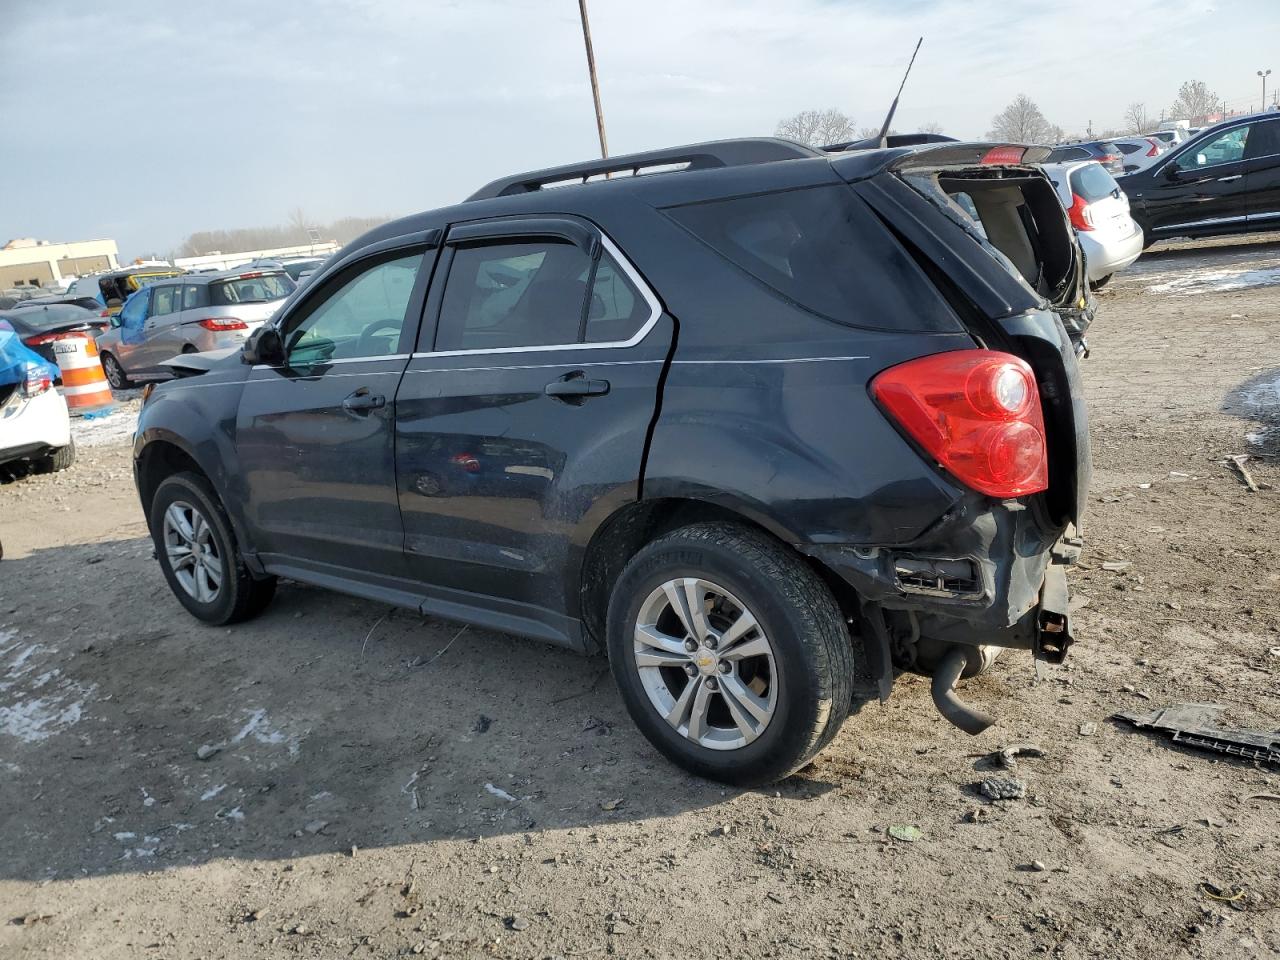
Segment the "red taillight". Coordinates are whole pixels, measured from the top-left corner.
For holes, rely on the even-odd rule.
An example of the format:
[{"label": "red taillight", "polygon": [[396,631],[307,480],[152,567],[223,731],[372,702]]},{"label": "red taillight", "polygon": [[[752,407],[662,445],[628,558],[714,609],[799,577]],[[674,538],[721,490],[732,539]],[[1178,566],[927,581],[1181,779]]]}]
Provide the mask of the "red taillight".
[{"label": "red taillight", "polygon": [[1094,229],[1094,225],[1092,221],[1092,215],[1089,209],[1089,203],[1077,194],[1072,194],[1072,203],[1068,210],[1069,220],[1078,231],[1090,231]]},{"label": "red taillight", "polygon": [[30,372],[23,385],[23,392],[25,396],[29,398],[37,396],[53,388],[53,380],[43,374],[35,374]]},{"label": "red taillight", "polygon": [[241,280],[259,278],[265,275],[263,272],[249,272],[247,273],[243,273],[237,278]]},{"label": "red taillight", "polygon": [[872,395],[885,411],[917,442],[960,482],[982,493],[999,498],[1021,497],[1048,489],[1048,471],[1043,419],[1034,375],[1027,363],[1014,355],[977,349],[931,355],[895,366],[877,375],[871,383]]},{"label": "red taillight", "polygon": [[462,468],[465,472],[472,473],[476,473],[480,471],[481,465],[478,459],[472,453],[461,453],[453,455],[450,459],[451,463]]},{"label": "red taillight", "polygon": [[226,317],[214,317],[212,318],[206,318],[198,321],[199,325],[211,331],[221,331],[244,330],[249,328],[246,323],[236,318]]},{"label": "red taillight", "polygon": [[35,335],[24,339],[23,341],[27,346],[32,347],[48,344],[62,339],[66,339],[84,335],[81,333],[75,333],[62,331]]},{"label": "red taillight", "polygon": [[1157,156],[1159,153],[1159,144],[1157,140],[1151,138],[1147,138],[1150,147],[1145,156],[1149,158]]},{"label": "red taillight", "polygon": [[980,165],[999,165],[1020,164],[1025,154],[1025,148],[1009,146],[992,148],[981,158]]},{"label": "red taillight", "polygon": [[109,309],[103,308],[99,315],[101,317],[110,317]]}]

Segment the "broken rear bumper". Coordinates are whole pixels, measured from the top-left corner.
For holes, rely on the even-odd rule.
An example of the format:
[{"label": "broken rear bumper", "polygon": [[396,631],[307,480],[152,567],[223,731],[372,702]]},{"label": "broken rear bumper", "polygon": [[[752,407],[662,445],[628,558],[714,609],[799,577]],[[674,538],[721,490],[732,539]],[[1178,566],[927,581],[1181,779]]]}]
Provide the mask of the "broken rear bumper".
[{"label": "broken rear bumper", "polygon": [[1079,541],[1045,523],[1033,506],[1014,501],[995,504],[977,497],[962,501],[927,535],[911,545],[884,547],[817,544],[801,548],[850,585],[862,600],[882,609],[894,640],[895,660],[904,666],[926,666],[950,645],[991,646],[1034,650],[1039,658],[1060,662],[1071,642],[1065,565],[1074,562],[1080,547]]}]

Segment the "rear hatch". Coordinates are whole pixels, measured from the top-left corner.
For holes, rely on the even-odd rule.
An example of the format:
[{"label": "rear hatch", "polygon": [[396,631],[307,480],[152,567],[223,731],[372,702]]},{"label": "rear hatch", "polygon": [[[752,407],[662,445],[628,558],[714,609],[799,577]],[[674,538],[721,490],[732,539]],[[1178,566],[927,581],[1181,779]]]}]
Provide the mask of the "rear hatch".
[{"label": "rear hatch", "polygon": [[1130,236],[1137,228],[1130,214],[1129,201],[1112,176],[1097,163],[1087,163],[1074,168],[1068,175],[1071,197],[1070,219],[1077,229],[1093,232],[1098,240],[1121,239]]},{"label": "rear hatch", "polygon": [[1081,251],[1055,188],[1037,165],[1049,155],[1049,148],[1015,145],[954,143],[903,150],[872,151],[833,158],[832,165],[896,235],[982,345],[1022,356],[1034,369],[1042,398],[1049,451],[1050,485],[1042,501],[1052,525],[1079,524],[1091,474],[1088,426],[1076,347],[1093,314]]},{"label": "rear hatch", "polygon": [[284,270],[248,271],[235,276],[210,282],[208,286],[209,316],[238,319],[246,325],[245,333],[255,329],[272,316],[297,286]]}]

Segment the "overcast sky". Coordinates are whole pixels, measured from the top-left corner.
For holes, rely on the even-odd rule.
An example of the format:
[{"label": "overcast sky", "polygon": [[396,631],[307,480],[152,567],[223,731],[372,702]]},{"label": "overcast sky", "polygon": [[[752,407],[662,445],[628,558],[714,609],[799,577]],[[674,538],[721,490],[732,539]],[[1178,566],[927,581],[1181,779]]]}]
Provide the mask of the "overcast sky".
[{"label": "overcast sky", "polygon": [[[576,0],[328,0],[282,3],[224,0],[182,4],[0,0],[5,13],[0,54],[0,110],[7,131],[0,149],[0,241],[21,235],[56,240],[114,237],[124,256],[170,251],[197,230],[283,224],[294,206],[321,222],[347,215],[398,215],[451,203],[500,174],[593,157],[598,151]],[[1155,115],[1174,100],[1180,81],[1198,78],[1240,108],[1261,96],[1256,69],[1275,66],[1280,81],[1280,3],[1275,0],[1005,0],[590,0],[592,25],[610,148],[613,154],[720,137],[770,134],[780,118],[808,107],[838,107],[864,126],[879,125],[917,35],[926,38],[894,126],[905,131],[934,120],[956,137],[977,138],[1014,94],[1026,92],[1051,120],[1069,130],[1119,125],[1127,103],[1142,100]]]}]

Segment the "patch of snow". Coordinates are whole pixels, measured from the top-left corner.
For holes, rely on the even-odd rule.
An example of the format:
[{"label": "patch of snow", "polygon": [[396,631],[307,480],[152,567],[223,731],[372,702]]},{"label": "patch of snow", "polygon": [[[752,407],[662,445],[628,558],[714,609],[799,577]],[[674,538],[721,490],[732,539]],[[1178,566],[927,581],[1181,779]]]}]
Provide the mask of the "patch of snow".
[{"label": "patch of snow", "polygon": [[130,832],[116,832],[113,837],[118,841],[121,842],[136,839],[136,833]]},{"label": "patch of snow", "polygon": [[517,798],[506,791],[490,783],[486,783],[483,788],[489,793],[499,798],[509,802],[517,802]]},{"label": "patch of snow", "polygon": [[226,783],[206,790],[201,796],[200,801],[206,801],[215,797],[219,794],[227,787]]},{"label": "patch of snow", "polygon": [[[0,680],[0,733],[30,743],[42,741],[81,720],[84,703],[96,688],[64,678],[59,668],[45,668],[35,678],[27,679],[39,666],[37,654],[54,652],[39,642],[28,646],[8,663]],[[11,634],[0,636],[0,642],[13,638]],[[42,690],[40,696],[31,696],[36,689]]]},{"label": "patch of snow", "polygon": [[78,446],[91,447],[131,441],[135,432],[139,407],[133,404],[128,404],[101,416],[72,418],[72,432],[73,438]]},{"label": "patch of snow", "polygon": [[1158,294],[1187,295],[1238,290],[1262,286],[1280,285],[1280,266],[1256,269],[1241,268],[1237,269],[1232,268],[1188,271],[1169,280],[1148,286],[1145,292]]},{"label": "patch of snow", "polygon": [[230,743],[239,743],[251,737],[257,742],[268,745],[287,744],[290,756],[297,756],[300,751],[300,741],[298,737],[292,737],[277,729],[273,729],[268,721],[267,710],[258,709],[253,711],[240,730],[231,739]]}]

